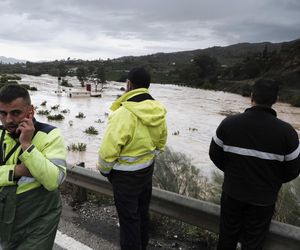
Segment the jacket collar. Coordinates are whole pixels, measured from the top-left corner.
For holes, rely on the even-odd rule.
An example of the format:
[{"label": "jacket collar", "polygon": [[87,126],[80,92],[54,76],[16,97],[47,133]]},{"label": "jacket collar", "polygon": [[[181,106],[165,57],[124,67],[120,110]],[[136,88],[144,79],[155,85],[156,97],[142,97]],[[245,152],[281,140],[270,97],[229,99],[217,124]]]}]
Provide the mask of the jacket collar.
[{"label": "jacket collar", "polygon": [[114,102],[110,108],[113,111],[117,110],[122,104],[122,103],[126,101],[132,97],[137,95],[140,94],[145,93],[149,93],[149,90],[145,88],[138,88],[125,93]]},{"label": "jacket collar", "polygon": [[275,110],[270,107],[260,106],[252,106],[254,107],[248,108],[244,111],[246,112],[250,111],[257,112],[265,112],[270,114],[276,117],[277,117],[277,114]]}]

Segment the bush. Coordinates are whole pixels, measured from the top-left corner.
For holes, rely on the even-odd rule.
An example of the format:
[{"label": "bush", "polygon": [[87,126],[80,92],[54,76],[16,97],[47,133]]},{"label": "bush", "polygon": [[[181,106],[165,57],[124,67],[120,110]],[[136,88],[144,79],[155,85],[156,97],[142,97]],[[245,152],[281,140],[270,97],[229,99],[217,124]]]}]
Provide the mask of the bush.
[{"label": "bush", "polygon": [[60,105],[53,105],[55,106],[51,106],[52,111],[53,110],[57,110],[58,109]]},{"label": "bush", "polygon": [[46,110],[38,110],[37,113],[39,115],[49,115],[51,112],[52,111]]},{"label": "bush", "polygon": [[26,84],[21,84],[19,85],[28,90],[30,90],[30,85]]},{"label": "bush", "polygon": [[70,110],[68,109],[64,109],[60,111],[62,112],[60,113],[66,114],[70,112]]},{"label": "bush", "polygon": [[13,84],[18,84],[18,82],[14,80],[10,80],[6,83]]},{"label": "bush", "polygon": [[81,151],[86,151],[86,144],[84,143],[76,143],[78,144],[71,143],[71,144],[67,146],[67,150],[70,151],[79,151],[83,152]]},{"label": "bush", "polygon": [[55,115],[51,115],[47,116],[48,120],[63,120],[65,117],[63,115],[59,114]]},{"label": "bush", "polygon": [[248,84],[245,84],[241,86],[241,95],[245,97],[250,97],[252,89],[252,86]]},{"label": "bush", "polygon": [[69,80],[63,79],[61,83],[61,86],[69,87],[73,87],[73,85],[72,84],[67,81]]},{"label": "bush", "polygon": [[77,118],[78,118],[82,119],[86,117],[82,112],[79,112],[78,115],[74,116]]},{"label": "bush", "polygon": [[[157,158],[155,164],[155,169],[153,179],[154,185],[162,189],[199,199],[205,200],[209,200],[212,195],[213,186],[209,183],[207,178],[201,175],[200,169],[196,168],[188,157],[182,153],[174,152],[169,148],[166,148],[165,152],[161,153]],[[167,229],[164,233],[166,237],[173,237],[183,235],[187,240],[192,241],[198,240],[199,245],[204,242],[206,243],[208,249],[213,249],[217,241],[217,235],[192,225],[164,216],[153,214],[151,220],[155,230],[160,230],[161,225],[164,225],[164,230]]]},{"label": "bush", "polygon": [[183,195],[205,200],[209,199],[211,195],[212,185],[209,183],[207,178],[203,176],[198,168],[191,164],[191,160],[185,154],[171,151],[169,148],[166,148],[165,152],[159,155],[156,160],[156,166],[153,179],[154,185],[162,189],[174,192]]},{"label": "bush", "polygon": [[99,119],[96,120],[95,123],[104,123],[104,121],[99,118]]},{"label": "bush", "polygon": [[2,75],[0,79],[0,82],[3,83],[7,83],[8,81],[8,77],[6,75]]},{"label": "bush", "polygon": [[37,91],[37,88],[35,87],[30,87],[29,90],[33,91]]},{"label": "bush", "polygon": [[291,99],[291,105],[296,107],[300,107],[300,96],[293,96]]},{"label": "bush", "polygon": [[220,204],[221,195],[222,191],[223,179],[223,173],[219,171],[214,171],[212,174],[213,187],[212,192],[213,194],[210,200],[212,202],[216,204]]},{"label": "bush", "polygon": [[276,205],[276,208],[275,219],[279,221],[297,226],[300,226],[300,177],[299,177],[291,182],[290,182],[283,185],[280,191]]},{"label": "bush", "polygon": [[23,79],[19,76],[15,75],[10,75],[8,76],[7,76],[9,80],[20,80]]},{"label": "bush", "polygon": [[84,132],[88,134],[97,135],[98,135],[98,131],[92,126],[91,126],[87,128]]}]

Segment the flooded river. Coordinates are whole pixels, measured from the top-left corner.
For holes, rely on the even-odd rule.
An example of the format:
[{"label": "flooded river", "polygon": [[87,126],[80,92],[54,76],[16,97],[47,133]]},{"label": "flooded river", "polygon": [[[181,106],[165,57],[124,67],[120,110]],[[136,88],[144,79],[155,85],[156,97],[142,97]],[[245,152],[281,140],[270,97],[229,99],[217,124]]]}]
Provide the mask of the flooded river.
[{"label": "flooded river", "polygon": [[[230,113],[243,112],[250,104],[250,99],[238,95],[217,91],[211,91],[171,85],[152,84],[150,90],[154,98],[162,102],[167,107],[167,120],[169,133],[167,145],[175,151],[184,153],[192,159],[192,163],[201,169],[204,175],[208,175],[215,168],[209,159],[208,152],[210,141],[219,123],[224,119],[226,114]],[[21,75],[22,79],[19,83],[28,84],[32,87],[36,87],[39,91],[31,91],[32,101],[37,110],[51,110],[52,106],[59,105],[58,111],[52,110],[50,114],[58,114],[63,110],[68,109],[69,113],[63,114],[66,118],[62,121],[48,121],[46,116],[36,114],[36,119],[43,122],[48,122],[60,128],[65,139],[66,146],[72,143],[87,143],[87,150],[84,152],[68,152],[68,162],[74,164],[81,162],[85,162],[87,168],[96,170],[97,154],[98,148],[107,123],[107,115],[110,105],[117,97],[123,93],[119,88],[124,87],[126,83],[110,82],[103,91],[101,98],[97,97],[77,96],[69,97],[64,93],[59,97],[55,92],[57,89],[57,78],[48,75],[44,75],[37,77],[25,75]],[[300,108],[296,108],[284,103],[279,103],[273,106],[278,113],[278,117],[292,124],[300,135]],[[83,89],[76,78],[67,77],[68,81],[74,86],[73,91],[77,90],[82,91]],[[91,126],[95,127],[99,133],[98,135],[88,135],[83,131]],[[80,119],[75,117],[80,112],[84,114],[86,118]],[[43,101],[47,102],[46,106],[40,106]]]}]

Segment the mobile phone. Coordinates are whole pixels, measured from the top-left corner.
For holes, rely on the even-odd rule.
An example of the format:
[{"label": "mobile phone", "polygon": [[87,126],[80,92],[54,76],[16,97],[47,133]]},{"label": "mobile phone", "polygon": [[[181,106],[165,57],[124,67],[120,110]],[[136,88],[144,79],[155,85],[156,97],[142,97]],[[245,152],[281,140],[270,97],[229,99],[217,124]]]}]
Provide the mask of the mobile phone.
[{"label": "mobile phone", "polygon": [[27,115],[28,120],[29,119],[32,119],[33,117],[33,112],[31,110]]}]

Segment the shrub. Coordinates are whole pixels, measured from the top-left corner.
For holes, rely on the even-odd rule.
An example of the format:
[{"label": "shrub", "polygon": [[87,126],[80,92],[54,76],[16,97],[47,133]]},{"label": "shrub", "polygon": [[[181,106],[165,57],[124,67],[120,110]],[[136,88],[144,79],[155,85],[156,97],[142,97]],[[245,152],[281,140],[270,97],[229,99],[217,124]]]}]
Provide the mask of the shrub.
[{"label": "shrub", "polygon": [[37,113],[39,115],[49,115],[51,112],[52,111],[46,110],[38,110]]},{"label": "shrub", "polygon": [[23,79],[19,76],[15,75],[12,75],[8,76],[8,79],[11,80],[19,80]]},{"label": "shrub", "polygon": [[216,204],[220,204],[221,195],[222,191],[223,177],[223,173],[219,171],[215,171],[212,173],[212,177],[213,187],[212,192],[213,194],[210,200],[212,202]]},{"label": "shrub", "polygon": [[70,112],[70,110],[68,109],[64,109],[60,111],[62,112],[61,113],[65,114]]},{"label": "shrub", "polygon": [[71,144],[67,146],[67,150],[70,151],[79,151],[83,152],[81,151],[86,151],[86,144],[84,143],[76,143],[78,144],[71,143]]},{"label": "shrub", "polygon": [[299,177],[291,182],[290,182],[283,185],[280,191],[276,205],[276,208],[275,219],[282,222],[295,225],[296,226],[300,226],[300,179]]},{"label": "shrub", "polygon": [[96,120],[95,123],[104,123],[104,121],[99,118],[99,119]]},{"label": "shrub", "polygon": [[[18,84],[18,82],[14,80],[10,80],[6,83],[13,84]],[[30,89],[30,88],[29,87],[29,89]]]},{"label": "shrub", "polygon": [[35,87],[30,87],[29,90],[33,91],[37,91],[37,88]]},{"label": "shrub", "polygon": [[0,79],[0,82],[3,83],[7,83],[8,81],[8,77],[6,75],[2,75]]},{"label": "shrub", "polygon": [[[173,152],[170,148],[166,148],[164,152],[157,157],[155,164],[156,165],[153,177],[154,185],[162,189],[199,199],[205,200],[209,200],[212,195],[212,185],[209,183],[207,178],[201,175],[200,169],[191,164],[191,160],[184,153]],[[152,214],[152,223],[154,223],[155,230],[159,230],[161,224],[166,225],[162,228],[168,227],[166,231],[164,232],[166,237],[174,237],[174,233],[182,235],[187,239],[192,240],[197,239],[208,244],[208,249],[213,249],[217,241],[217,235],[202,229],[165,216],[161,216],[156,214]]]},{"label": "shrub", "polygon": [[61,83],[61,86],[69,87],[73,87],[73,85],[72,84],[67,81],[69,80],[63,79]]},{"label": "shrub", "polygon": [[46,117],[50,120],[63,120],[65,117],[63,115],[59,114],[55,115],[50,115]]},{"label": "shrub", "polygon": [[84,132],[88,134],[97,135],[98,135],[98,131],[92,126],[91,126],[87,128]]},{"label": "shrub", "polygon": [[28,90],[30,90],[30,85],[26,84],[21,84],[19,85]]},{"label": "shrub", "polygon": [[47,101],[43,101],[41,104],[41,106],[46,106]]},{"label": "shrub", "polygon": [[212,185],[208,181],[208,179],[201,174],[200,169],[191,164],[191,160],[185,154],[171,151],[169,148],[166,148],[165,152],[159,155],[156,160],[156,166],[153,179],[154,185],[160,188],[180,194],[188,196],[199,199],[208,200],[211,195]]},{"label": "shrub", "polygon": [[291,105],[296,107],[300,107],[300,96],[293,96],[291,100]]},{"label": "shrub", "polygon": [[252,86],[249,84],[245,84],[241,86],[241,95],[245,97],[250,97],[252,89]]},{"label": "shrub", "polygon": [[60,105],[59,104],[57,105],[51,106],[52,111],[53,110],[57,110],[58,109]]},{"label": "shrub", "polygon": [[77,118],[78,118],[82,119],[86,117],[84,114],[85,113],[79,112],[78,115],[74,116]]}]

